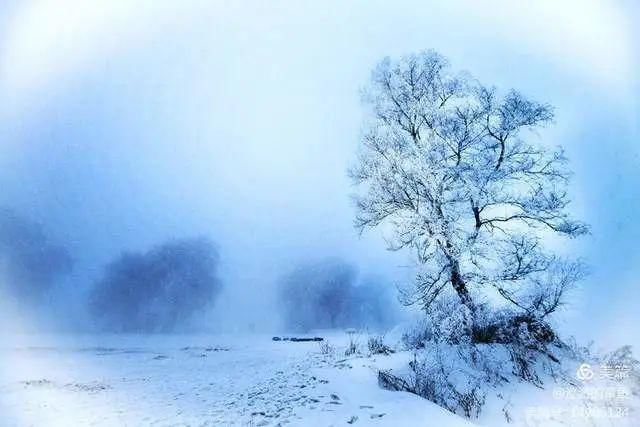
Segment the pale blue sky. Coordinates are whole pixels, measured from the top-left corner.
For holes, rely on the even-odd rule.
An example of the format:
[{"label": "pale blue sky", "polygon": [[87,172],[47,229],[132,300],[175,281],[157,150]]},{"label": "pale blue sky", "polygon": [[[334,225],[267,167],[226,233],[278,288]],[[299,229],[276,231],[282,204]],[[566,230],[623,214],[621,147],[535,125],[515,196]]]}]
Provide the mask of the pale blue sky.
[{"label": "pale blue sky", "polygon": [[220,244],[229,288],[228,303],[244,303],[251,321],[264,322],[267,316],[258,310],[274,278],[299,258],[337,254],[356,262],[362,270],[400,280],[404,259],[386,252],[375,232],[360,240],[352,227],[351,188],[345,172],[354,155],[363,118],[358,93],[376,62],[386,55],[396,56],[431,47],[450,58],[454,68],[465,69],[484,82],[506,89],[512,87],[556,107],[556,126],[542,133],[541,139],[565,145],[574,171],[574,213],[591,223],[593,234],[569,249],[589,259],[593,272],[562,322],[569,331],[607,343],[640,342],[638,331],[640,210],[639,35],[633,25],[640,20],[639,8],[631,1],[500,2],[246,2],[70,1],[8,2],[0,10],[0,202],[44,222],[52,234],[69,245],[77,260],[74,288],[85,290],[107,260],[124,249],[143,249],[166,237],[207,232]]}]

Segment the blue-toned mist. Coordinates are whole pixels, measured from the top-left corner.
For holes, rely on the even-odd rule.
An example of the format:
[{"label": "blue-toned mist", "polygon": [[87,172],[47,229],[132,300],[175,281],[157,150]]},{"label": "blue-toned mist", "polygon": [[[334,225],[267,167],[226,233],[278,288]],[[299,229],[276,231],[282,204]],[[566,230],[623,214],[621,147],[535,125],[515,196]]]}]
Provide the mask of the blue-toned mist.
[{"label": "blue-toned mist", "polygon": [[375,276],[388,285],[407,279],[408,261],[402,254],[387,252],[381,234],[358,235],[352,226],[351,185],[345,171],[354,158],[363,118],[359,92],[377,61],[387,55],[396,56],[431,47],[450,58],[454,69],[466,69],[487,84],[517,88],[531,98],[555,105],[556,125],[540,134],[541,140],[564,145],[575,173],[572,186],[575,216],[591,223],[592,235],[565,248],[586,257],[593,271],[561,320],[566,331],[612,343],[639,342],[637,305],[640,298],[640,222],[640,146],[638,60],[637,7],[631,1],[610,5],[588,2],[532,5],[529,10],[501,1],[480,7],[472,2],[386,4],[352,3],[185,4],[96,2],[93,7],[70,1],[64,8],[51,2],[6,4],[0,13],[0,204],[40,223],[54,241],[64,244],[73,258],[74,271],[63,280],[62,303],[81,306],[106,264],[125,251],[143,252],[166,240],[204,234],[217,243],[222,291],[206,321],[228,330],[278,327],[277,280],[296,265],[330,257],[344,258],[363,274]]}]

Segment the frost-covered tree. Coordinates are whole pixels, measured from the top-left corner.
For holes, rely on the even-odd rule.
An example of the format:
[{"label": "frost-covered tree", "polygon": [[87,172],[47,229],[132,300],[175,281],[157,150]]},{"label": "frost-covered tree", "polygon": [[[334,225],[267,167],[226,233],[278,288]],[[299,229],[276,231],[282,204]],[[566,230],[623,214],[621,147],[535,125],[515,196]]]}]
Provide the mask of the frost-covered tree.
[{"label": "frost-covered tree", "polygon": [[216,247],[209,239],[201,237],[173,240],[154,247],[145,253],[125,253],[106,266],[104,276],[95,284],[90,297],[90,310],[98,326],[115,331],[138,332],[168,332],[187,325],[194,313],[207,307],[221,291],[221,282],[218,277],[219,254]]},{"label": "frost-covered tree", "polygon": [[348,299],[355,282],[356,272],[352,266],[342,260],[331,258],[316,262],[309,262],[298,266],[284,278],[280,284],[280,303],[282,307],[286,327],[296,330],[303,331],[319,328],[329,328],[344,327],[348,310]]},{"label": "frost-covered tree", "polygon": [[[552,107],[531,100],[514,90],[501,95],[495,88],[482,85],[467,75],[452,73],[446,59],[431,50],[397,60],[384,59],[373,72],[371,82],[364,92],[365,103],[371,107],[357,163],[349,172],[358,187],[356,225],[360,230],[381,226],[393,232],[388,238],[391,249],[411,248],[419,266],[414,284],[403,292],[406,302],[428,309],[432,303],[448,294],[456,295],[459,312],[469,319],[469,330],[477,340],[496,341],[524,326],[540,341],[553,340],[553,333],[544,320],[562,304],[567,290],[584,274],[581,262],[560,257],[543,248],[543,240],[550,234],[574,237],[587,233],[587,226],[571,218],[567,211],[569,200],[566,190],[570,174],[562,148],[549,148],[538,140],[536,131],[553,121]],[[480,324],[488,301],[502,301],[510,317],[500,324]]]},{"label": "frost-covered tree", "polygon": [[72,270],[72,260],[67,250],[53,241],[45,232],[40,224],[25,218],[8,208],[0,207],[0,293],[8,292],[2,296],[9,296],[21,302],[29,303],[44,302],[57,282]]},{"label": "frost-covered tree", "polygon": [[279,284],[279,301],[285,326],[295,331],[306,331],[315,329],[355,327],[376,329],[388,325],[395,315],[395,306],[382,281],[371,278],[360,280],[355,267],[345,261],[335,258],[329,258],[300,264],[283,278]]}]

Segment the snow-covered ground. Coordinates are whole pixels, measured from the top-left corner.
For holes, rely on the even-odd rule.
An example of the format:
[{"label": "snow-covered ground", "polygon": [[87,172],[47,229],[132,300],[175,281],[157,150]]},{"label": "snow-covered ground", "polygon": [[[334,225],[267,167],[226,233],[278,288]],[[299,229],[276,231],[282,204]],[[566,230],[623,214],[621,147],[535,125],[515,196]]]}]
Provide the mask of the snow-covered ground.
[{"label": "snow-covered ground", "polygon": [[[53,336],[31,335],[3,337],[0,342],[0,426],[213,426],[236,425],[265,426],[337,426],[341,425],[467,427],[472,425],[541,427],[554,426],[637,426],[638,413],[630,412],[623,417],[592,420],[566,412],[568,408],[582,403],[557,395],[566,386],[548,381],[543,388],[513,380],[507,386],[488,392],[486,404],[479,419],[470,421],[410,393],[382,390],[377,383],[377,369],[402,372],[413,355],[406,351],[388,355],[369,355],[366,348],[367,334],[355,335],[360,354],[345,356],[345,349],[351,338],[342,332],[321,332],[330,346],[324,348],[317,342],[272,341],[272,335],[61,335]],[[559,415],[553,413],[557,408],[565,411]]]},{"label": "snow-covered ground", "polygon": [[[270,335],[253,335],[237,336],[206,335],[104,336],[27,336],[4,338],[0,347],[0,425],[5,426],[73,426],[94,425],[125,426],[156,425],[160,426],[281,425],[327,426],[331,425],[424,426],[470,426],[470,422],[412,394],[381,390],[377,385],[374,357],[327,357],[316,342],[273,342]],[[344,338],[333,337],[334,344]]]}]

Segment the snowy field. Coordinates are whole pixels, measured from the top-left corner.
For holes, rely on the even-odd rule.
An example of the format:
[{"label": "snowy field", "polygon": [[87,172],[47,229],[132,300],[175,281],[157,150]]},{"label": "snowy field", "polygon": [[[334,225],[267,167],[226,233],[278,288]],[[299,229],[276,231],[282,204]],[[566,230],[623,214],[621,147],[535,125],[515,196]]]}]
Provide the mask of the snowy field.
[{"label": "snowy field", "polygon": [[[240,337],[203,335],[131,336],[26,336],[4,341],[1,349],[0,410],[2,426],[124,426],[155,425],[159,426],[284,425],[327,426],[331,425],[424,426],[469,426],[469,422],[427,401],[410,394],[383,390],[378,387],[375,370],[376,358],[365,357],[339,358],[323,355],[317,342],[275,342],[267,335],[253,335]],[[343,336],[336,336],[332,342],[339,341]]]},{"label": "snowy field", "polygon": [[[0,426],[223,426],[227,425],[268,426],[339,426],[343,425],[400,426],[514,426],[535,427],[558,426],[593,426],[632,427],[638,425],[636,411],[617,419],[590,419],[537,413],[531,414],[532,409],[578,403],[558,401],[554,397],[556,386],[551,381],[541,388],[525,383],[514,382],[487,395],[486,405],[479,419],[467,420],[413,394],[383,390],[377,384],[377,369],[402,371],[413,356],[410,352],[402,351],[389,355],[370,355],[367,351],[367,334],[357,334],[349,338],[344,332],[321,332],[330,346],[329,352],[318,342],[273,341],[271,335],[65,335],[4,337],[0,349]],[[352,337],[358,344],[358,354],[345,357],[345,350]],[[506,410],[509,414],[509,423],[505,418]]]}]

